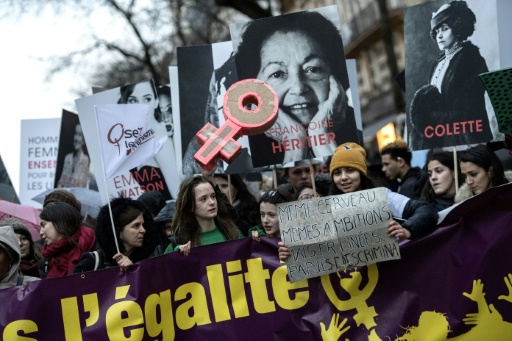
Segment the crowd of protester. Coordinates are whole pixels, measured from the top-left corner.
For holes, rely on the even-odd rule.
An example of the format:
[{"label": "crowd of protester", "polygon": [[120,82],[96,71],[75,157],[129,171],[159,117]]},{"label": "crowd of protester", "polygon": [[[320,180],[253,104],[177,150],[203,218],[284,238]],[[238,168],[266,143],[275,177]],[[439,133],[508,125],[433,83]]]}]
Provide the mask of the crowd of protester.
[{"label": "crowd of protester", "polygon": [[[134,263],[166,253],[179,252],[185,256],[191,253],[195,247],[243,238],[258,240],[263,237],[280,239],[279,217],[277,205],[294,201],[309,200],[328,195],[339,195],[375,188],[374,182],[368,173],[366,151],[356,143],[346,143],[337,147],[332,157],[323,165],[302,162],[280,171],[281,183],[276,189],[265,175],[257,193],[253,193],[242,176],[216,173],[216,168],[182,180],[176,200],[165,200],[160,192],[148,192],[136,199],[119,197],[112,199],[109,205],[104,205],[95,219],[85,219],[80,215],[81,203],[72,193],[64,189],[57,189],[46,196],[40,215],[40,240],[34,240],[28,228],[19,219],[9,218],[0,221],[0,289],[15,286],[25,286],[31,281],[62,276],[117,266],[122,271],[128,271]],[[388,236],[401,240],[421,238],[435,230],[439,212],[495,186],[506,184],[512,180],[512,171],[505,171],[502,163],[491,148],[485,145],[478,145],[458,153],[456,160],[453,152],[430,150],[423,168],[411,167],[412,155],[404,141],[396,141],[381,149],[382,173],[397,186],[386,188],[386,196],[393,218],[387,226]],[[278,258],[285,260],[290,254],[287,246],[279,240]],[[328,169],[329,174],[321,173],[319,169]]]}]

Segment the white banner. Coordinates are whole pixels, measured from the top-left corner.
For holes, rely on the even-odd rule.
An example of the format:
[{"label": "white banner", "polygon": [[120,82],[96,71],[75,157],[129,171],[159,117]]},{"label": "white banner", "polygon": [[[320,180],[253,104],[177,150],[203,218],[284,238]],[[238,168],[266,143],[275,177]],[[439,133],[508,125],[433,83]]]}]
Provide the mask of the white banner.
[{"label": "white banner", "polygon": [[144,104],[111,104],[109,105],[99,105],[95,106],[95,110],[97,117],[101,153],[104,166],[105,178],[109,179],[116,175],[137,167],[154,157],[161,149],[167,139],[167,135],[166,131],[160,131],[160,125],[150,123],[155,120],[150,117],[149,106]]},{"label": "white banner", "polygon": [[46,190],[54,188],[54,180],[57,160],[61,122],[61,118],[53,118],[49,119],[33,119],[21,121],[20,166],[20,181],[19,198],[21,204],[37,207],[41,207],[41,204],[31,200],[35,196]]}]

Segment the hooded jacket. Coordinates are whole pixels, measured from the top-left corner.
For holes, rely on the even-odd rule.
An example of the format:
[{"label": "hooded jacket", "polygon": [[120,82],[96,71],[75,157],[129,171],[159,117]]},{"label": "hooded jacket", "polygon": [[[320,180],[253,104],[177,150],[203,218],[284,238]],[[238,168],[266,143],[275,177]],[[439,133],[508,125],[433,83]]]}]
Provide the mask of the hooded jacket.
[{"label": "hooded jacket", "polygon": [[[19,246],[19,242],[11,226],[2,226],[0,229],[0,243],[2,243],[1,247],[5,248],[9,248],[8,253],[11,258],[11,266],[8,271],[4,276],[0,277],[0,289],[2,289],[16,286],[22,283],[18,283],[21,275],[19,274],[18,269],[21,259],[21,254]],[[23,282],[39,280],[39,278],[28,276],[23,276],[22,281]]]},{"label": "hooded jacket", "polygon": [[95,228],[97,242],[100,248],[104,253],[107,259],[111,259],[117,252],[115,238],[118,240],[119,249],[121,253],[125,252],[124,246],[120,239],[120,230],[121,224],[118,217],[126,210],[128,206],[132,206],[142,212],[144,221],[144,228],[146,231],[143,244],[141,247],[134,248],[129,257],[133,263],[149,258],[154,249],[158,244],[158,233],[155,226],[154,221],[149,211],[143,203],[133,199],[120,197],[111,200],[111,206],[116,233],[115,237],[113,232],[108,205],[104,205],[101,209],[97,217],[96,230]]},{"label": "hooded jacket", "polygon": [[[454,201],[455,203],[459,203],[474,196],[474,195],[469,186],[465,183],[461,186],[460,186],[456,193]],[[510,183],[512,183],[512,171],[505,171],[505,176],[509,182]]]}]

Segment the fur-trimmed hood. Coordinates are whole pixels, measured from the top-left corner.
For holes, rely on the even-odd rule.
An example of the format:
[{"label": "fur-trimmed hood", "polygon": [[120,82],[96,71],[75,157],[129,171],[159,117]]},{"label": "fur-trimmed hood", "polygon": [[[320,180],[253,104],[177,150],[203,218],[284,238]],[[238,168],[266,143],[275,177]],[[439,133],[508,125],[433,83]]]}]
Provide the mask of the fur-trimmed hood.
[{"label": "fur-trimmed hood", "polygon": [[[466,183],[465,183],[461,186],[460,186],[456,193],[454,201],[456,204],[472,197],[473,195],[472,191]],[[505,175],[509,182],[509,183],[512,182],[512,171],[505,171]]]},{"label": "fur-trimmed hood", "polygon": [[[0,247],[4,249],[10,259],[10,264],[8,272],[1,277],[0,278],[0,289],[2,289],[16,286],[18,281],[19,274],[18,269],[21,259],[21,253],[19,245],[19,242],[13,229],[11,226],[0,226]],[[28,276],[24,276],[22,282],[39,280],[39,278]]]},{"label": "fur-trimmed hood", "polygon": [[[120,239],[120,228],[119,215],[129,207],[133,207],[143,212],[144,228],[146,231],[142,247],[133,250],[129,257],[134,262],[148,258],[155,248],[158,243],[158,234],[152,217],[149,211],[143,203],[133,199],[120,197],[114,199],[110,202],[117,239],[121,254],[126,251],[123,244]],[[97,221],[95,230],[98,245],[104,252],[106,256],[110,259],[117,253],[108,205],[104,205],[100,210],[97,217]]]}]

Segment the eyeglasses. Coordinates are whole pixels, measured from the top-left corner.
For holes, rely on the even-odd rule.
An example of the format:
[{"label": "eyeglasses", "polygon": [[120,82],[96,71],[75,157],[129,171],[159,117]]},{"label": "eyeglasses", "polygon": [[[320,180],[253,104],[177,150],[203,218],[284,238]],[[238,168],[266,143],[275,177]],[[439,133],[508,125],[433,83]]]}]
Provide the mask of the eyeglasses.
[{"label": "eyeglasses", "polygon": [[19,239],[18,237],[19,243],[24,244],[29,242],[29,239],[25,237],[20,237]]},{"label": "eyeglasses", "polygon": [[297,199],[299,200],[308,200],[316,198],[317,198],[321,197],[317,194],[304,194]]}]

